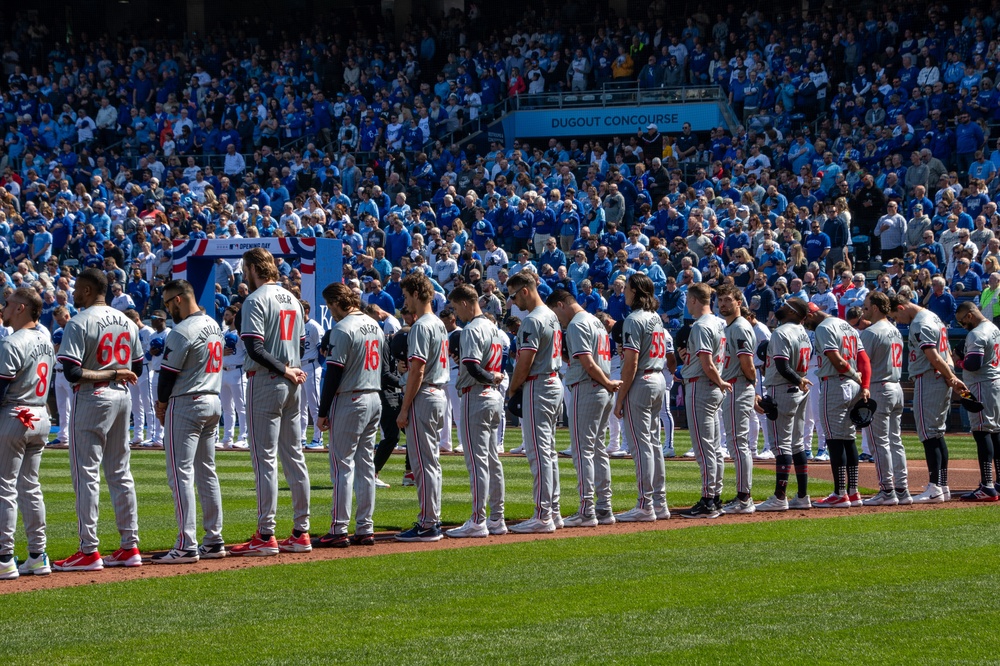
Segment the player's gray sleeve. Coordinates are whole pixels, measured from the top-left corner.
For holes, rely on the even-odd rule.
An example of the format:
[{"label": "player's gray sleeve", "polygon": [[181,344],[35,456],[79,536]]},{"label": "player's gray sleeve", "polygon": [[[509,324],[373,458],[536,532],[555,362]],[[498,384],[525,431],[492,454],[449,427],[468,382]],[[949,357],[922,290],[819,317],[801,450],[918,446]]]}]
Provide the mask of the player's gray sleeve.
[{"label": "player's gray sleeve", "polygon": [[86,332],[80,324],[71,319],[64,329],[63,339],[60,345],[60,349],[58,357],[60,361],[69,361],[81,366],[86,354]]},{"label": "player's gray sleeve", "polygon": [[828,351],[840,351],[840,341],[836,340],[836,336],[832,326],[821,326],[816,329],[815,333],[816,343],[816,347],[819,353],[824,354]]},{"label": "player's gray sleeve", "polygon": [[408,358],[416,358],[427,364],[438,351],[430,349],[430,342],[433,337],[422,322],[416,321],[407,337],[408,345]]},{"label": "player's gray sleeve", "polygon": [[488,345],[487,337],[483,335],[483,328],[478,326],[464,328],[460,337],[460,353],[461,361],[471,360],[480,363],[485,355]]},{"label": "player's gray sleeve", "polygon": [[520,329],[519,334],[520,342],[519,349],[529,349],[537,352],[540,344],[540,334],[538,320],[534,317],[526,317]]},{"label": "player's gray sleeve", "polygon": [[241,318],[240,329],[241,337],[255,337],[264,339],[266,335],[266,313],[264,309],[263,299],[250,298],[245,301],[244,307],[241,311]]},{"label": "player's gray sleeve", "polygon": [[785,331],[781,331],[780,329],[776,329],[768,344],[768,351],[771,358],[778,358],[791,359],[792,348],[791,341]]},{"label": "player's gray sleeve", "polygon": [[623,338],[622,349],[628,349],[637,353],[641,351],[640,347],[643,334],[643,327],[637,317],[627,317],[624,322],[622,330]]},{"label": "player's gray sleeve", "polygon": [[348,335],[340,327],[336,327],[331,330],[329,341],[330,346],[326,361],[328,363],[343,367],[347,361],[347,356],[351,348],[351,341]]},{"label": "player's gray sleeve", "polygon": [[710,331],[707,326],[699,325],[694,325],[691,329],[687,344],[687,350],[692,358],[702,352],[706,352],[714,356],[713,343],[709,336]]},{"label": "player's gray sleeve", "polygon": [[0,379],[14,380],[23,367],[23,358],[20,347],[16,344],[9,344],[10,338],[9,337],[0,342]]},{"label": "player's gray sleeve", "polygon": [[161,367],[179,372],[184,369],[185,362],[190,349],[190,345],[187,339],[179,332],[173,328],[166,338]]}]

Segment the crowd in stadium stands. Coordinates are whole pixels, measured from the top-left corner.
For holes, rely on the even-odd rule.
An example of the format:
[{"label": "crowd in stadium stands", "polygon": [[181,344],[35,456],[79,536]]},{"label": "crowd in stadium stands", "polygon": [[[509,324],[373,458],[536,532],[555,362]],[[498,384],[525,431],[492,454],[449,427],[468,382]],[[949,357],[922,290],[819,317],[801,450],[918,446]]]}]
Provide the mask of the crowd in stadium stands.
[{"label": "crowd in stadium stands", "polygon": [[[790,296],[803,297],[844,318],[869,290],[904,291],[951,323],[957,303],[975,298],[989,318],[996,317],[1000,272],[1000,141],[991,138],[992,124],[1000,121],[1000,91],[996,90],[998,3],[957,14],[941,3],[899,3],[861,11],[849,3],[804,14],[793,8],[780,16],[730,6],[714,16],[668,17],[666,1],[656,0],[646,20],[576,18],[534,9],[506,28],[484,23],[477,6],[417,24],[395,40],[377,24],[351,32],[298,25],[296,38],[267,31],[259,19],[244,32],[220,30],[202,40],[56,39],[39,19],[21,15],[7,23],[0,86],[6,132],[0,154],[0,287],[35,284],[45,296],[47,326],[57,305],[70,303],[75,268],[102,266],[117,285],[115,303],[147,313],[158,307],[159,287],[170,272],[172,239],[300,235],[343,239],[346,277],[389,311],[402,305],[399,279],[415,269],[428,273],[442,293],[471,282],[500,314],[506,277],[524,269],[538,273],[543,288],[568,288],[588,310],[622,318],[622,278],[638,270],[653,278],[664,319],[673,330],[683,325],[688,284],[735,282],[763,322]],[[446,137],[515,95],[596,89],[615,80],[642,86],[721,85],[742,127],[666,134],[653,124],[620,136],[496,143],[484,152]],[[216,270],[219,310],[245,296],[239,265],[220,260]],[[294,261],[281,263],[283,278],[293,289],[300,278]]]}]

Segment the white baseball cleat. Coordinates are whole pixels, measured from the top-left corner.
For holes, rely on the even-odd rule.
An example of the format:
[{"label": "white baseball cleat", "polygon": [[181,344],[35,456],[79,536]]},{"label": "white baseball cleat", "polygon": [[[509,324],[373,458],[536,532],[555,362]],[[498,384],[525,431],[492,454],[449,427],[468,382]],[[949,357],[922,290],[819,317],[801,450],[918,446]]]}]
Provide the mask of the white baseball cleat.
[{"label": "white baseball cleat", "polygon": [[741,500],[737,498],[723,506],[722,512],[724,514],[730,515],[735,514],[753,514],[757,510],[752,500],[753,499]]},{"label": "white baseball cleat", "polygon": [[606,509],[596,509],[596,517],[599,525],[612,525],[616,523],[616,519],[612,510],[610,508]]},{"label": "white baseball cleat", "polygon": [[952,498],[949,486],[938,486],[941,488],[944,498],[944,502],[951,501]]},{"label": "white baseball cleat", "polygon": [[24,562],[19,565],[18,569],[19,575],[33,575],[44,576],[50,574],[52,570],[50,562],[46,553],[42,553],[37,557],[30,557]]},{"label": "white baseball cleat", "polygon": [[375,478],[375,488],[390,488],[391,485],[382,480],[377,476]]},{"label": "white baseball cleat", "polygon": [[521,454],[524,454],[524,446],[522,445],[512,449],[507,453],[518,455]]},{"label": "white baseball cleat", "polygon": [[787,499],[788,509],[807,510],[811,509],[813,505],[809,496],[799,497],[797,495]]},{"label": "white baseball cleat", "polygon": [[486,538],[490,533],[485,523],[476,523],[470,517],[462,526],[444,531],[447,537],[454,538]]},{"label": "white baseball cleat", "polygon": [[904,506],[913,505],[913,499],[908,489],[895,489],[895,495],[897,499],[898,505]]},{"label": "white baseball cleat", "polygon": [[551,519],[553,523],[557,530],[564,528],[564,520],[560,513],[559,509],[553,509]]},{"label": "white baseball cleat", "polygon": [[488,531],[490,535],[504,535],[509,532],[503,517],[493,520],[495,519],[488,519],[486,525]]},{"label": "white baseball cleat", "polygon": [[690,449],[685,453],[684,452],[683,457],[688,458],[695,458],[696,456],[694,449]]},{"label": "white baseball cleat", "polygon": [[599,523],[595,514],[589,514],[587,515],[578,513],[564,519],[564,527],[569,528],[596,527]]},{"label": "white baseball cleat", "polygon": [[671,518],[671,514],[667,506],[663,505],[665,506],[659,507],[654,507],[654,513],[657,520],[668,520]]},{"label": "white baseball cleat", "polygon": [[756,505],[755,510],[763,512],[783,512],[789,510],[789,505],[787,499],[781,498],[780,499],[773,495],[766,500]]},{"label": "white baseball cleat", "polygon": [[241,439],[234,442],[231,446],[232,449],[241,450],[249,450],[249,444],[245,439]]},{"label": "white baseball cleat", "polygon": [[936,484],[928,483],[924,491],[911,499],[914,504],[937,503],[942,503],[946,501],[942,488]]},{"label": "white baseball cleat", "polygon": [[889,491],[881,490],[879,493],[872,497],[863,500],[863,506],[895,506],[898,504],[898,500],[894,491]]},{"label": "white baseball cleat", "polygon": [[775,454],[770,450],[765,450],[760,453],[754,456],[754,460],[775,460]]},{"label": "white baseball cleat", "polygon": [[537,518],[531,518],[531,519],[523,521],[509,528],[510,532],[517,533],[529,534],[536,533],[552,533],[556,531],[555,524],[550,520],[543,521]]},{"label": "white baseball cleat", "polygon": [[623,513],[615,514],[616,521],[621,522],[653,522],[657,519],[654,510],[636,507]]}]

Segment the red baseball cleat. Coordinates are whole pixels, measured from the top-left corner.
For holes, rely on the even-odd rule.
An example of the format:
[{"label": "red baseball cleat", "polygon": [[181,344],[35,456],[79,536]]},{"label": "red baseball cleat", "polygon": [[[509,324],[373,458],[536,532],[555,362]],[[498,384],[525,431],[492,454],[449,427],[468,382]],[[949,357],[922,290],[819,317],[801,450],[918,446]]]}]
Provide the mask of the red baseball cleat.
[{"label": "red baseball cleat", "polygon": [[279,551],[278,543],[273,535],[266,539],[262,539],[258,531],[248,542],[242,544],[236,545],[229,549],[230,556],[238,556],[265,557],[278,555]]},{"label": "red baseball cleat", "polygon": [[58,561],[52,562],[52,569],[56,571],[98,571],[104,569],[104,563],[100,554],[96,551],[92,553],[84,553],[79,551],[68,558]]},{"label": "red baseball cleat", "polygon": [[279,552],[290,553],[304,553],[311,552],[312,548],[311,539],[309,533],[304,533],[297,537],[292,535],[278,543]]},{"label": "red baseball cleat", "polygon": [[142,566],[142,557],[137,547],[127,548],[121,548],[115,551],[109,556],[103,557],[104,567],[137,567]]},{"label": "red baseball cleat", "polygon": [[849,508],[853,505],[848,495],[839,495],[831,493],[828,497],[813,502],[813,506],[816,508]]}]

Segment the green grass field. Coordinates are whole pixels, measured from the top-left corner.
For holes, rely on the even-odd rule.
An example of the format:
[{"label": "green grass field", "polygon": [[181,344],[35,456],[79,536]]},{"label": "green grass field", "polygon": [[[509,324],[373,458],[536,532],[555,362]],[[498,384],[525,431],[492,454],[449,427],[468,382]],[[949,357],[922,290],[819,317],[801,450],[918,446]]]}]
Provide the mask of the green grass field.
[{"label": "green grass field", "polygon": [[0,618],[0,652],[8,663],[256,663],[557,664],[774,663],[777,655],[787,663],[832,664],[921,663],[981,663],[994,661],[1000,645],[991,604],[1000,576],[995,567],[995,508],[981,507],[826,519],[723,525],[626,535],[544,541],[310,563],[45,591],[3,597],[5,611]]},{"label": "green grass field", "polygon": [[[995,567],[997,507],[975,507],[740,524],[707,524],[687,529],[542,541],[315,562],[57,589],[2,597],[5,611],[0,617],[0,651],[5,663],[288,663],[501,663],[556,664],[773,663],[776,656],[804,663],[980,663],[994,660],[1000,644],[992,612],[968,612],[993,596],[1000,579]],[[170,547],[176,531],[162,452],[139,451],[132,457],[138,492],[141,545],[145,551]],[[51,556],[62,557],[76,550],[75,518],[66,451],[45,451],[43,467]],[[255,497],[248,453],[219,452],[227,541],[245,539],[255,528]],[[403,456],[393,456],[382,476],[394,487],[377,491],[375,529],[393,529],[409,525],[417,511],[414,489],[400,487]],[[442,521],[457,525],[468,517],[469,493],[463,459],[445,455]],[[505,458],[508,518],[524,518],[531,514],[531,482],[525,458]],[[314,534],[327,528],[330,494],[327,456],[310,453]],[[700,476],[693,462],[667,463],[669,505],[686,506],[697,500]],[[635,495],[632,460],[614,460],[615,509],[631,508]],[[577,500],[571,461],[562,460],[563,513],[571,513]],[[102,549],[110,551],[118,544],[106,490],[101,515]],[[954,459],[974,457],[971,437],[949,439]],[[757,469],[755,497],[767,497],[773,486],[773,471]],[[282,481],[278,534],[290,530],[289,496]],[[830,484],[813,479],[809,492],[817,496],[830,491]],[[922,459],[921,444],[906,437],[909,456]],[[687,448],[687,432],[678,432],[674,444],[680,454]],[[509,431],[508,448],[516,445],[519,432]]]},{"label": "green grass field", "polygon": [[[131,465],[137,488],[141,548],[146,551],[170,548],[177,536],[171,494],[166,481],[165,458],[163,451],[133,451]],[[68,556],[77,550],[76,519],[67,450],[49,450],[43,456],[41,475],[47,510],[49,553],[55,558]],[[224,535],[228,542],[244,541],[254,533],[256,522],[256,495],[248,452],[217,452],[217,464],[224,504]],[[376,492],[375,530],[389,530],[409,527],[418,512],[415,489],[400,486],[405,458],[394,454],[380,476],[393,487]],[[460,524],[468,518],[471,505],[467,471],[462,456],[442,456],[443,477],[442,520],[445,524]],[[507,518],[517,519],[530,517],[533,509],[531,477],[526,458],[504,458]],[[328,530],[332,491],[327,454],[311,453],[307,455],[312,487],[312,533],[321,534]],[[689,506],[699,499],[700,477],[697,465],[690,461],[667,462],[667,489],[669,506]],[[614,507],[619,511],[633,507],[636,495],[634,465],[630,459],[612,460]],[[117,549],[118,538],[106,485],[102,483],[102,499],[99,532],[102,542],[102,552]],[[578,499],[574,469],[569,458],[560,460],[563,514],[568,516],[575,511]],[[291,529],[290,496],[283,478],[279,476],[278,536],[283,538]],[[755,470],[755,499],[763,500],[773,492],[773,472],[765,468]],[[975,457],[972,438],[954,437],[950,443],[953,458]],[[826,495],[832,484],[815,479],[810,481],[810,495]],[[909,456],[923,459],[922,447],[913,437],[905,438]],[[677,431],[674,444],[679,455],[688,448],[689,439],[686,431]],[[507,449],[520,444],[520,430],[508,430]],[[558,431],[559,449],[568,447],[568,431]],[[23,534],[18,534],[17,555],[26,556]],[[733,480],[732,464],[727,466],[727,480]]]}]

